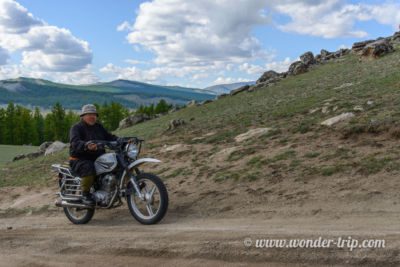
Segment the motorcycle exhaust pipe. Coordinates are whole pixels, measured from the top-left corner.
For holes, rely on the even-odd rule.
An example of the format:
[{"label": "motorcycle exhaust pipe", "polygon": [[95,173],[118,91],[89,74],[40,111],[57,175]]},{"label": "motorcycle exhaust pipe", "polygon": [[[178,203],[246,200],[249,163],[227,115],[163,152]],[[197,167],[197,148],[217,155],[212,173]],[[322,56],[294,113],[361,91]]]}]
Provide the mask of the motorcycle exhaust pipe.
[{"label": "motorcycle exhaust pipe", "polygon": [[93,206],[91,206],[79,203],[74,203],[68,202],[64,200],[56,200],[55,205],[55,206],[59,207],[63,207],[78,208],[93,208]]}]

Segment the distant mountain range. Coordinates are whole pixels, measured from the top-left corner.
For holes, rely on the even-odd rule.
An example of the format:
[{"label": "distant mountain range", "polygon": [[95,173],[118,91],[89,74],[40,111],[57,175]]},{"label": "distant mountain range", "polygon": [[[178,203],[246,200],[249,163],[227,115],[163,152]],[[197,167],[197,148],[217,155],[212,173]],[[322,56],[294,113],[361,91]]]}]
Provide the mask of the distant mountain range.
[{"label": "distant mountain range", "polygon": [[46,80],[40,79],[25,78],[21,77],[16,79],[0,80],[0,106],[12,102],[30,107],[37,106],[44,108],[48,108],[58,101],[66,108],[71,109],[80,109],[81,106],[87,103],[93,103],[118,102],[130,108],[135,108],[142,104],[147,105],[152,103],[156,103],[161,99],[165,99],[168,103],[179,104],[184,104],[191,100],[202,101],[209,99],[213,99],[218,95],[222,93],[226,93],[248,83],[238,83],[227,85],[218,85],[202,89],[181,87],[177,86],[162,86],[127,80],[117,80],[109,82],[86,85],[73,85],[57,83]]},{"label": "distant mountain range", "polygon": [[233,90],[246,85],[251,85],[255,84],[255,81],[250,81],[248,82],[241,82],[229,84],[224,84],[216,85],[204,88],[203,90],[207,91],[211,91],[216,94],[218,95],[228,93]]},{"label": "distant mountain range", "polygon": [[160,99],[165,99],[167,102],[175,104],[184,104],[191,100],[201,101],[215,98],[215,92],[193,88],[187,88],[175,86],[161,86],[126,80],[117,80],[110,82],[87,85],[74,85],[62,84],[40,79],[21,78],[0,81],[0,104],[6,104],[12,102],[27,106],[38,106],[44,108],[51,107],[54,103],[59,102],[65,107],[71,109],[80,109],[81,106],[87,103],[98,103],[100,104],[113,101],[118,102],[130,108],[135,108],[142,104],[145,105],[153,103],[157,103]]}]

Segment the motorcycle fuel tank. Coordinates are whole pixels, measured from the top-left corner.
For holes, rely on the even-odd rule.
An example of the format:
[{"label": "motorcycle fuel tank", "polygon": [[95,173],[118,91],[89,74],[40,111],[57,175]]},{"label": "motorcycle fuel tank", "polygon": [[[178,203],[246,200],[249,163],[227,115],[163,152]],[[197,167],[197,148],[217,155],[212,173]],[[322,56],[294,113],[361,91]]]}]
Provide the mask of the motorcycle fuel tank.
[{"label": "motorcycle fuel tank", "polygon": [[97,176],[98,175],[105,173],[110,172],[116,168],[117,166],[117,158],[115,153],[106,153],[97,158],[95,162],[94,163]]}]

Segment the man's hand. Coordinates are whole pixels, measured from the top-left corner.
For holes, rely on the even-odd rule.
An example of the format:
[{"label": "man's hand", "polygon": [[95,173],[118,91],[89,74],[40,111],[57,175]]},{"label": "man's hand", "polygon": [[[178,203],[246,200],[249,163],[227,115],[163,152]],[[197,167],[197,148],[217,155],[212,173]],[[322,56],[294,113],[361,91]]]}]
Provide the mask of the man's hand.
[{"label": "man's hand", "polygon": [[87,149],[91,151],[96,151],[97,149],[97,144],[93,143],[91,143],[87,145]]}]

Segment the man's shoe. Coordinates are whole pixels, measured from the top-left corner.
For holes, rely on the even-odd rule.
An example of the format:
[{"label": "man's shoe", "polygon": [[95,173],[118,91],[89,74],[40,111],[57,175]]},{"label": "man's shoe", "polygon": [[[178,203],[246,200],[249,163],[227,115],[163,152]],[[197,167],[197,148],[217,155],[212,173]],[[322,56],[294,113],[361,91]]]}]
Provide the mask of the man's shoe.
[{"label": "man's shoe", "polygon": [[81,202],[86,205],[94,206],[95,204],[95,202],[91,194],[89,193],[83,193],[81,198]]}]

